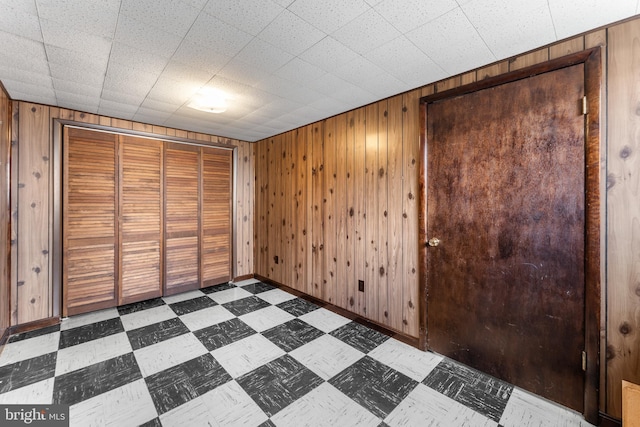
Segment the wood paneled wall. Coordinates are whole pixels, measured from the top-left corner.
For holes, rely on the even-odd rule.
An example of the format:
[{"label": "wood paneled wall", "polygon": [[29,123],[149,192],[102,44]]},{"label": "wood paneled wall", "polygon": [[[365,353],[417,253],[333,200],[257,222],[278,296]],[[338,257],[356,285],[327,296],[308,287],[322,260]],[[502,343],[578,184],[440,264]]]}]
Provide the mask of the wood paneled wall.
[{"label": "wood paneled wall", "polygon": [[[418,274],[417,175],[419,147],[418,99],[433,88],[420,89],[300,128],[257,143],[256,154],[256,273],[351,311],[395,330],[417,338]],[[364,281],[364,293],[358,290],[359,280]]]},{"label": "wood paneled wall", "polygon": [[10,156],[11,126],[12,122],[11,117],[11,102],[3,86],[0,83],[0,346],[10,325],[10,256],[9,258],[10,244],[9,234],[10,228],[10,206],[9,202],[10,188]]},{"label": "wood paneled wall", "polygon": [[237,147],[235,217],[235,277],[251,275],[253,271],[253,231],[254,145],[247,142],[203,134],[150,125],[37,104],[15,101],[11,103],[13,109],[12,134],[12,186],[11,207],[13,218],[11,233],[12,248],[11,255],[11,326],[43,320],[57,315],[59,302],[53,292],[53,268],[51,254],[53,250],[53,187],[59,178],[59,171],[54,171],[51,159],[53,155],[53,119],[60,119],[112,127],[118,129],[151,133],[160,138],[168,136],[189,139],[207,143]]},{"label": "wood paneled wall", "polygon": [[[417,225],[418,101],[421,96],[443,91],[597,46],[603,46],[603,88],[609,87],[601,106],[601,303],[601,352],[600,409],[613,417],[621,417],[621,380],[640,382],[640,213],[640,112],[640,19],[634,19],[551,45],[493,64],[258,142],[256,149],[255,273],[330,302],[397,331],[413,336],[418,334]],[[365,280],[364,292],[358,292],[358,280]]]}]

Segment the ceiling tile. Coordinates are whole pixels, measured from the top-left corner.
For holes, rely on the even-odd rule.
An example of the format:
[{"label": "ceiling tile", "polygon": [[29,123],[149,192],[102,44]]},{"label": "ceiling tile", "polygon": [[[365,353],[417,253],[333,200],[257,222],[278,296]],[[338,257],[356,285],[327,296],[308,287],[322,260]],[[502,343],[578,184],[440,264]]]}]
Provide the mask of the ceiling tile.
[{"label": "ceiling tile", "polygon": [[307,103],[311,100],[324,97],[321,94],[306,86],[298,85],[293,85],[290,81],[274,75],[264,80],[255,87],[272,95],[291,100],[302,104]]},{"label": "ceiling tile", "polygon": [[95,99],[96,101],[96,106],[102,91],[102,86],[95,86],[85,85],[74,82],[68,80],[64,80],[53,78],[52,80],[54,88],[57,94],[61,92],[65,92],[69,94],[73,94],[74,93],[83,96]]},{"label": "ceiling tile", "polygon": [[147,108],[140,107],[134,116],[134,121],[139,121],[145,123],[156,124],[161,125],[165,121],[171,116],[171,112],[165,112]]},{"label": "ceiling tile", "polygon": [[145,98],[145,95],[128,93],[123,91],[111,89],[103,88],[101,95],[101,100],[106,100],[130,105],[134,107],[138,108],[142,103]]},{"label": "ceiling tile", "polygon": [[57,69],[62,75],[66,69],[74,72],[87,73],[84,77],[87,81],[92,81],[97,77],[103,81],[108,62],[108,56],[96,56],[89,54],[80,55],[76,52],[55,46],[45,44],[46,54],[51,70]]},{"label": "ceiling tile", "polygon": [[128,16],[138,21],[143,22],[169,33],[182,37],[189,31],[200,11],[199,9],[181,1],[171,0],[123,0],[120,9],[121,14]]},{"label": "ceiling tile", "polygon": [[195,43],[207,48],[210,51],[232,57],[239,52],[252,40],[253,36],[230,25],[225,23],[211,15],[205,13],[201,13],[196,20],[187,35],[185,41]]},{"label": "ceiling tile", "polygon": [[272,21],[257,37],[291,54],[297,55],[305,51],[326,36],[325,33],[317,29],[296,15],[286,10],[285,10]]},{"label": "ceiling tile", "polygon": [[454,75],[495,61],[496,58],[483,42],[474,28],[460,9],[455,9],[441,17],[406,34],[407,38],[431,58],[450,75]]},{"label": "ceiling tile", "polygon": [[272,72],[278,69],[291,60],[293,56],[285,51],[259,39],[255,38],[237,55],[236,59],[267,72]]},{"label": "ceiling tile", "polygon": [[220,90],[229,96],[230,99],[234,97],[239,96],[251,90],[251,86],[229,79],[220,75],[216,75],[202,88],[206,90],[207,88],[216,90]]},{"label": "ceiling tile", "polygon": [[420,0],[406,0],[402,1],[394,0],[383,0],[375,6],[375,10],[379,12],[386,20],[401,32],[405,33],[425,24],[458,7],[458,3],[454,0],[432,0],[428,1]]},{"label": "ceiling tile", "polygon": [[43,104],[46,105],[56,105],[57,101],[54,94],[47,92],[48,93],[38,92],[35,93],[31,92],[25,93],[11,87],[10,82],[3,81],[8,92],[12,100],[20,101],[24,101]]},{"label": "ceiling tile", "polygon": [[128,104],[103,99],[100,103],[99,110],[100,114],[106,115],[118,118],[131,119],[134,115],[138,108],[137,106],[132,106]]},{"label": "ceiling tile", "polygon": [[39,86],[46,86],[52,83],[51,76],[47,73],[38,73],[9,66],[9,63],[1,61],[0,64],[0,80],[4,80],[6,79]]},{"label": "ceiling tile", "polygon": [[140,107],[149,110],[154,110],[156,111],[170,114],[176,111],[177,108],[175,104],[167,103],[160,101],[155,100],[148,97],[140,104]]},{"label": "ceiling tile", "polygon": [[218,76],[222,77],[229,80],[233,80],[248,86],[254,85],[266,78],[270,77],[270,72],[268,70],[259,68],[253,64],[249,64],[237,59],[233,59],[229,63],[225,65],[223,69],[218,72]]},{"label": "ceiling tile", "polygon": [[56,90],[56,98],[59,106],[66,108],[77,109],[80,111],[89,112],[96,112],[100,102],[100,98]]},{"label": "ceiling tile", "polygon": [[513,0],[507,3],[501,0],[476,0],[465,4],[462,8],[467,18],[477,30],[480,35],[497,59],[503,59],[532,49],[536,47],[550,43],[556,40],[555,31],[548,5],[547,0]]},{"label": "ceiling tile", "polygon": [[332,37],[328,36],[323,39],[300,55],[298,56],[302,59],[327,71],[331,71],[337,67],[358,57],[358,54]]},{"label": "ceiling tile", "polygon": [[146,98],[158,101],[179,106],[187,101],[202,87],[188,82],[168,79],[163,77],[160,77],[148,94]]},{"label": "ceiling tile", "polygon": [[[2,12],[0,15],[0,28],[4,31],[10,33],[19,33],[21,36],[35,41],[42,42],[42,34],[37,13],[33,13],[18,6],[23,2],[21,2],[13,1],[7,4],[2,2]],[[27,4],[30,2],[24,2]]]},{"label": "ceiling tile", "polygon": [[309,102],[309,106],[320,111],[322,111],[327,115],[333,115],[341,112],[346,111],[345,107],[343,102],[332,98],[324,97],[320,97]]},{"label": "ceiling tile", "polygon": [[182,41],[181,37],[175,35],[147,25],[143,23],[125,15],[120,15],[118,22],[114,40],[122,43],[153,54],[169,57],[174,53]]},{"label": "ceiling tile", "polygon": [[318,67],[298,58],[295,58],[289,62],[275,72],[274,75],[291,82],[303,84],[313,81],[326,74],[326,71]]},{"label": "ceiling tile", "polygon": [[210,0],[204,9],[204,11],[228,24],[254,36],[264,29],[286,6],[282,6],[271,0]]},{"label": "ceiling tile", "polygon": [[343,65],[335,70],[334,74],[343,80],[358,85],[362,79],[368,79],[382,74],[384,70],[363,57],[360,56],[355,59]]},{"label": "ceiling tile", "polygon": [[367,53],[365,57],[411,87],[417,87],[446,77],[445,71],[434,62],[423,52],[405,37],[401,36],[382,46]]},{"label": "ceiling tile", "polygon": [[56,23],[60,30],[71,30],[93,35],[101,38],[112,39],[114,35],[120,7],[120,0],[103,0],[99,2],[82,0],[37,0],[38,14],[41,20],[43,19]]},{"label": "ceiling tile", "polygon": [[180,80],[194,83],[195,84],[204,85],[216,74],[213,72],[207,71],[193,66],[188,63],[180,62],[176,60],[172,60],[168,62],[161,75],[162,77],[174,80]]},{"label": "ceiling tile", "polygon": [[83,54],[90,51],[94,56],[108,56],[111,49],[111,39],[87,33],[73,29],[69,27],[62,26],[57,22],[41,19],[40,21],[42,29],[44,42],[48,45],[60,47],[76,52],[78,54]]},{"label": "ceiling tile", "polygon": [[130,94],[134,96],[140,96],[144,97],[154,85],[158,78],[158,74],[148,73],[139,70],[128,66],[114,63],[110,63],[105,76],[104,89]]},{"label": "ceiling tile", "polygon": [[215,74],[225,66],[231,59],[231,57],[218,53],[215,53],[209,50],[205,47],[194,43],[185,41],[179,47],[171,59],[171,60],[205,72],[211,75]]},{"label": "ceiling tile", "polygon": [[[362,54],[400,36],[400,33],[379,14],[374,9],[370,9],[347,24],[332,34],[334,38],[356,52]],[[370,30],[375,28],[375,32]]]},{"label": "ceiling tile", "polygon": [[55,99],[55,94],[52,83],[51,81],[47,82],[43,82],[37,85],[15,80],[7,79],[1,79],[5,87],[10,93],[14,91],[27,95],[36,95],[50,99]]},{"label": "ceiling tile", "polygon": [[585,31],[585,28],[596,28],[604,25],[608,23],[623,19],[637,12],[640,4],[637,0],[550,0],[548,2],[558,39],[566,38]]},{"label": "ceiling tile", "polygon": [[19,11],[25,13],[36,15],[38,14],[37,8],[35,0],[23,0],[19,1],[13,0],[0,0],[0,5],[2,6],[3,10],[11,8]]},{"label": "ceiling tile", "polygon": [[291,5],[294,1],[295,0],[274,0],[277,4],[284,8],[286,8]]},{"label": "ceiling tile", "polygon": [[0,30],[0,46],[2,46],[0,53],[0,63],[6,64],[16,68],[41,74],[49,74],[47,60],[43,44],[32,40],[4,32]]},{"label": "ceiling tile", "polygon": [[323,1],[311,0],[297,0],[287,8],[306,21],[313,24],[317,28],[328,34],[332,33],[369,9],[371,7],[363,0],[353,0],[349,1],[339,0],[327,0]]},{"label": "ceiling tile", "polygon": [[110,64],[115,63],[129,66],[138,70],[158,75],[164,70],[168,62],[167,58],[159,55],[155,55],[129,46],[118,42],[114,42],[113,45],[110,58]]},{"label": "ceiling tile", "polygon": [[351,84],[352,83],[347,83],[348,87],[343,87],[342,90],[333,93],[332,96],[334,98],[345,103],[345,105],[351,108],[355,108],[372,102],[377,100],[377,97],[371,93],[361,88]]}]

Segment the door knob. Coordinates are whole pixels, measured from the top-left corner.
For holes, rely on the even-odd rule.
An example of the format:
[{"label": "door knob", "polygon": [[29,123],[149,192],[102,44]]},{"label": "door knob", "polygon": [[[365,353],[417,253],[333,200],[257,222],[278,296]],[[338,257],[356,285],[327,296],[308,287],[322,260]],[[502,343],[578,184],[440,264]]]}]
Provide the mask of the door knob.
[{"label": "door knob", "polygon": [[432,247],[435,247],[439,245],[441,241],[438,238],[434,237],[428,241],[428,245]]}]

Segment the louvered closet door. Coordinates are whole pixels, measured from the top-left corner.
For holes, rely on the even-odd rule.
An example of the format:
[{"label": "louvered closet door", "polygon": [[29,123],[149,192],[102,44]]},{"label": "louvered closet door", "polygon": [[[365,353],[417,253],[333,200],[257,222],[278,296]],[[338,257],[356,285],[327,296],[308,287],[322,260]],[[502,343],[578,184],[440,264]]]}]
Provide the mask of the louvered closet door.
[{"label": "louvered closet door", "polygon": [[120,135],[120,181],[121,185],[119,210],[120,226],[120,282],[119,305],[161,296],[162,292],[162,203],[163,197],[162,178],[163,145],[162,141]]},{"label": "louvered closet door", "polygon": [[116,214],[117,191],[118,187],[116,168],[116,136],[112,134],[74,129],[70,129],[65,134],[64,154],[63,249],[63,312],[64,316],[115,306],[117,298],[116,286],[117,282],[117,261],[118,242]]},{"label": "louvered closet door", "polygon": [[199,263],[199,234],[200,228],[199,219],[200,147],[182,146],[175,144],[166,144],[164,160],[165,200],[165,281],[164,294],[169,295],[191,289],[198,289],[200,284]]},{"label": "louvered closet door", "polygon": [[232,160],[232,150],[202,148],[202,161],[203,190],[202,199],[202,286],[210,286],[231,280],[231,234],[232,226],[231,222]]}]

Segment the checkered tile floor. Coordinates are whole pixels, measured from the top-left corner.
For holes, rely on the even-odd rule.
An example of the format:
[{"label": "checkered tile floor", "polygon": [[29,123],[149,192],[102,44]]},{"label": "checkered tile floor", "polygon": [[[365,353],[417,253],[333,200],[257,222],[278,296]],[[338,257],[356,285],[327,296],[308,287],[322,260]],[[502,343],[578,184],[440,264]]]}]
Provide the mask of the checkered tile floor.
[{"label": "checkered tile floor", "polygon": [[429,352],[423,352],[277,288],[253,280],[227,284],[64,319],[59,325],[11,337],[0,357],[0,404],[69,404],[71,425],[91,426],[361,426],[588,426],[581,416],[554,405],[486,375]]}]

